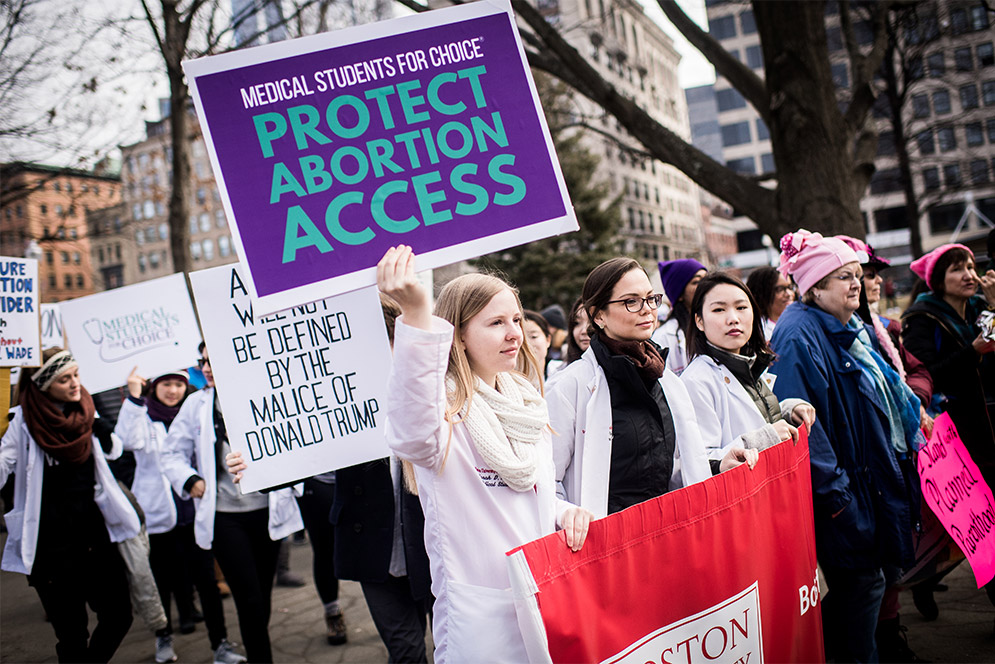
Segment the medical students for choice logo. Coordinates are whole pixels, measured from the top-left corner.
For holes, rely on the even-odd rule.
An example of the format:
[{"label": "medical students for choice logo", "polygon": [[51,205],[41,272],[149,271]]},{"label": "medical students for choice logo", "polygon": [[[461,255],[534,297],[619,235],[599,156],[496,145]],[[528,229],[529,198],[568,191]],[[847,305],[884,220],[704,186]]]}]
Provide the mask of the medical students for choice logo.
[{"label": "medical students for choice logo", "polygon": [[92,344],[98,347],[100,358],[106,362],[114,362],[154,348],[176,345],[176,332],[181,319],[179,314],[162,306],[141,310],[111,318],[92,317],[83,323],[83,328]]}]

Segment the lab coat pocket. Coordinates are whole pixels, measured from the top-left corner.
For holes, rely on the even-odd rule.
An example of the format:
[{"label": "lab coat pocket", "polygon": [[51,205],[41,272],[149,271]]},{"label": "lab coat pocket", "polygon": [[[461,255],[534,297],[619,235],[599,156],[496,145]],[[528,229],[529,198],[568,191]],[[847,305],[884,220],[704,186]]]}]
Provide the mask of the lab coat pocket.
[{"label": "lab coat pocket", "polygon": [[3,516],[8,532],[8,536],[4,550],[2,568],[6,571],[28,574],[28,571],[24,565],[22,557],[22,534],[24,515],[23,509],[15,509]]},{"label": "lab coat pocket", "polygon": [[528,658],[520,632],[516,615],[513,595],[510,589],[497,589],[448,581],[447,586],[450,606],[447,614],[448,622],[448,662],[527,662]]}]

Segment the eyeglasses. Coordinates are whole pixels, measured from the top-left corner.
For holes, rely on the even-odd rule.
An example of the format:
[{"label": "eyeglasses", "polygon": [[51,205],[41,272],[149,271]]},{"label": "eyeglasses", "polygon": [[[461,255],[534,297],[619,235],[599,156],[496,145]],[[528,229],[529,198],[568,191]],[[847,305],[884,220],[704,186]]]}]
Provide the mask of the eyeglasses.
[{"label": "eyeglasses", "polygon": [[211,363],[209,358],[200,358],[197,362],[199,368],[203,368],[205,366],[210,366]]},{"label": "eyeglasses", "polygon": [[794,292],[794,287],[789,285],[780,285],[776,286],[774,290],[776,295],[781,295],[785,293],[790,291]]},{"label": "eyeglasses", "polygon": [[853,274],[847,272],[837,275],[831,275],[831,278],[843,282],[848,282],[855,281],[858,283],[862,282],[863,278],[863,274],[859,273]]},{"label": "eyeglasses", "polygon": [[649,307],[652,310],[658,309],[664,296],[660,294],[654,294],[645,298],[628,298],[609,301],[605,304],[618,303],[622,303],[628,312],[633,313],[637,313],[642,310],[644,305]]}]

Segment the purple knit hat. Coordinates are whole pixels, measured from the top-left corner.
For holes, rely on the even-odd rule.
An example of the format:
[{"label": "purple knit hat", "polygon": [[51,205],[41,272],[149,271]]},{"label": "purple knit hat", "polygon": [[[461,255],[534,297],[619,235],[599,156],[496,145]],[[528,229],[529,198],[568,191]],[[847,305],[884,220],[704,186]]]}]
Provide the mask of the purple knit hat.
[{"label": "purple knit hat", "polygon": [[[685,288],[699,270],[708,270],[705,266],[697,260],[689,258],[658,262],[658,267],[664,291],[672,307],[682,295]],[[686,303],[689,308],[690,303]]]},{"label": "purple knit hat", "polygon": [[845,264],[861,261],[856,251],[843,241],[835,237],[826,238],[819,233],[813,233],[803,229],[782,236],[779,245],[781,249],[779,271],[786,277],[790,275],[798,286],[800,294],[804,294],[823,278]]}]

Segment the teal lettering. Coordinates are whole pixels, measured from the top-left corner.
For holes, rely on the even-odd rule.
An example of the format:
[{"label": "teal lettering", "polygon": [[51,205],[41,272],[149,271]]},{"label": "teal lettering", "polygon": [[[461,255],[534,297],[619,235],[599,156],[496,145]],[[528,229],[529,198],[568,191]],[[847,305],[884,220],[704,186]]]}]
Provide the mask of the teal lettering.
[{"label": "teal lettering", "polygon": [[308,194],[318,193],[327,190],[332,186],[333,182],[331,175],[323,169],[323,161],[321,157],[317,155],[309,155],[299,159],[299,163],[302,170],[302,175],[305,181]]},{"label": "teal lettering", "polygon": [[375,99],[380,113],[384,128],[389,130],[394,128],[395,124],[388,104],[387,97],[395,93],[394,85],[372,89],[365,92],[366,99]]},{"label": "teal lettering", "polygon": [[436,203],[444,202],[446,198],[444,190],[429,192],[428,185],[441,182],[441,176],[438,170],[431,172],[414,176],[411,181],[416,195],[423,222],[427,226],[446,221],[452,219],[452,214],[450,210],[437,211],[432,207]]},{"label": "teal lettering", "polygon": [[331,140],[316,129],[320,119],[317,109],[309,105],[302,105],[286,109],[290,122],[290,126],[298,149],[303,150],[308,147],[307,138],[309,137],[319,145],[330,144]]},{"label": "teal lettering", "polygon": [[450,184],[456,192],[473,196],[473,203],[457,202],[455,210],[456,214],[464,216],[476,215],[485,210],[488,204],[488,193],[485,188],[475,183],[469,182],[464,179],[467,175],[477,175],[477,165],[472,163],[463,163],[456,166],[452,171],[450,177]]},{"label": "teal lettering", "polygon": [[[297,251],[305,247],[314,246],[322,253],[330,252],[334,249],[298,204],[288,209],[286,226],[285,239],[282,262],[285,264],[296,260]],[[303,228],[304,236],[298,235]]]},{"label": "teal lettering", "polygon": [[438,112],[447,115],[457,115],[461,113],[466,109],[466,105],[461,101],[454,104],[443,102],[439,96],[439,88],[445,83],[455,82],[457,79],[457,75],[451,72],[447,72],[436,75],[430,82],[427,88],[427,95],[430,106]]},{"label": "teal lettering", "polygon": [[[473,140],[469,129],[463,123],[452,121],[444,124],[440,129],[438,133],[438,145],[439,149],[446,157],[454,159],[461,159],[469,154],[473,146]],[[462,146],[458,148],[453,148],[449,143],[448,136],[455,132],[462,138]]]},{"label": "teal lettering", "polygon": [[471,117],[470,122],[474,133],[475,139],[479,152],[483,153],[489,150],[485,136],[489,137],[496,145],[503,148],[508,146],[508,140],[504,128],[500,112],[495,111],[491,116],[494,127],[489,127],[483,119],[476,116]]},{"label": "teal lettering", "polygon": [[486,102],[483,94],[481,85],[479,80],[480,76],[486,73],[486,68],[482,65],[465,69],[456,72],[460,78],[464,78],[468,79],[470,84],[475,103],[477,108],[482,108],[486,106]]},{"label": "teal lettering", "polygon": [[272,141],[286,134],[287,126],[286,119],[280,114],[271,112],[253,116],[253,122],[255,127],[256,133],[264,158],[272,157],[274,154],[272,147]]},{"label": "teal lettering", "polygon": [[[365,178],[369,171],[369,164],[364,153],[358,148],[354,146],[343,146],[334,152],[331,158],[330,163],[331,170],[335,179],[342,183],[350,185],[359,183]],[[351,175],[344,172],[342,168],[342,159],[352,156],[357,162],[357,172]]]},{"label": "teal lettering", "polygon": [[370,160],[374,173],[377,178],[383,177],[384,173],[383,167],[385,166],[393,173],[397,174],[403,172],[402,168],[392,161],[394,150],[394,145],[385,139],[376,139],[367,143],[367,148]]},{"label": "teal lettering", "polygon": [[420,106],[425,104],[425,98],[420,95],[412,95],[411,93],[421,87],[420,80],[413,80],[397,84],[397,90],[406,122],[410,124],[426,121],[430,118],[430,114],[426,111],[419,112],[415,110],[415,106]]},{"label": "teal lettering", "polygon": [[[362,135],[369,128],[370,118],[368,107],[360,99],[352,95],[340,95],[331,101],[326,109],[326,122],[332,131],[341,138],[356,138]],[[345,106],[350,106],[356,110],[358,117],[356,126],[351,128],[344,127],[340,122],[338,116],[340,110]]]},{"label": "teal lettering", "polygon": [[502,166],[514,166],[516,156],[508,154],[494,156],[488,164],[488,175],[497,183],[506,185],[512,188],[511,193],[494,193],[494,203],[503,206],[510,206],[519,203],[526,196],[526,186],[524,181],[518,176],[500,171]]},{"label": "teal lettering", "polygon": [[307,193],[283,162],[278,162],[274,165],[271,191],[270,204],[278,203],[280,198],[284,193],[293,192],[299,197],[303,197]]},{"label": "teal lettering", "polygon": [[343,193],[337,196],[328,204],[325,215],[325,221],[326,227],[333,238],[344,244],[352,246],[364,244],[375,237],[374,231],[368,227],[356,232],[345,229],[341,223],[341,214],[343,209],[350,204],[363,204],[363,192],[353,191]]},{"label": "teal lettering", "polygon": [[403,220],[397,220],[390,217],[385,209],[387,199],[391,194],[408,192],[408,182],[403,180],[396,180],[384,183],[375,192],[372,199],[371,210],[374,221],[386,231],[394,233],[406,233],[418,227],[418,219],[413,215]]}]

